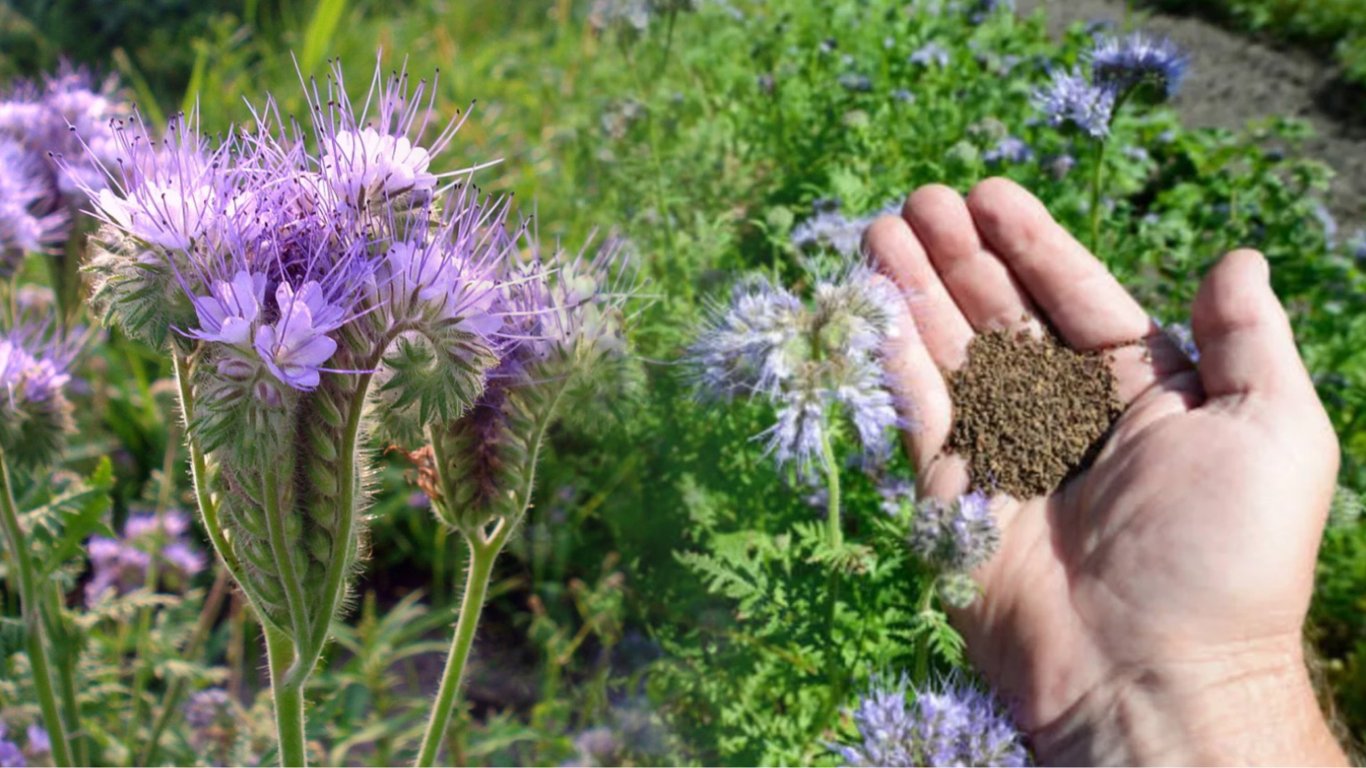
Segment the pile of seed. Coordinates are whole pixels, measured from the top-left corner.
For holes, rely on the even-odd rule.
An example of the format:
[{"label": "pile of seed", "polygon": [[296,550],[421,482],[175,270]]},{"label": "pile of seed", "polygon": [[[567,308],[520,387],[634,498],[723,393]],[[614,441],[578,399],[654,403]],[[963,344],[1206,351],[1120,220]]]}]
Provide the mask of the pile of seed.
[{"label": "pile of seed", "polygon": [[966,365],[948,377],[955,418],[946,449],[968,458],[972,489],[1005,493],[1021,500],[1050,493],[1071,475],[1088,466],[1123,407],[1118,397],[1115,378],[1103,354],[1074,352],[1049,335],[1039,339],[1031,334],[1000,331],[977,336],[969,346]]}]

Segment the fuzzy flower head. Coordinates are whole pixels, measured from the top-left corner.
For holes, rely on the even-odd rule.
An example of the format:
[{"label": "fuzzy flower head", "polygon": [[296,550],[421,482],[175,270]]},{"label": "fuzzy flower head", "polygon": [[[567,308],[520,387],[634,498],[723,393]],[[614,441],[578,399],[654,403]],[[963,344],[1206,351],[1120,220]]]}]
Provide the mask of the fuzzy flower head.
[{"label": "fuzzy flower head", "polygon": [[909,541],[912,551],[929,564],[944,570],[967,572],[986,562],[999,546],[999,533],[992,514],[988,497],[979,491],[974,491],[947,503],[934,499],[923,500],[917,508]]},{"label": "fuzzy flower head", "polygon": [[899,203],[890,203],[874,213],[859,217],[850,217],[836,209],[816,205],[814,215],[796,226],[791,232],[791,241],[794,247],[801,251],[828,250],[851,259],[862,257],[861,245],[864,233],[870,224],[879,216],[897,213],[900,208]]},{"label": "fuzzy flower head", "polygon": [[1029,761],[1019,734],[992,697],[973,688],[956,677],[944,678],[922,688],[911,687],[904,675],[896,684],[888,685],[874,681],[874,687],[861,700],[853,715],[861,743],[834,748],[849,766],[1023,766]]},{"label": "fuzzy flower head", "polygon": [[448,487],[431,487],[432,507],[442,521],[454,528],[470,531],[499,516],[510,517],[520,514],[537,452],[529,442],[565,410],[595,396],[625,355],[625,303],[633,296],[632,275],[619,241],[609,240],[590,258],[585,251],[573,257],[557,249],[544,254],[531,233],[524,232],[525,246],[504,265],[502,313],[498,364],[489,372],[485,391],[462,418],[438,427],[435,434],[442,447],[435,453],[450,462],[442,471]]},{"label": "fuzzy flower head", "polygon": [[37,467],[54,459],[59,451],[66,433],[71,429],[70,406],[64,391],[71,378],[70,369],[79,347],[53,328],[49,321],[37,318],[40,313],[26,310],[22,305],[19,325],[0,333],[0,445],[13,462],[22,466]]},{"label": "fuzzy flower head", "polygon": [[90,539],[87,548],[91,561],[92,575],[85,588],[87,605],[92,605],[110,593],[125,594],[141,586],[149,565],[155,560],[169,583],[186,585],[189,579],[203,570],[206,565],[205,557],[191,541],[189,518],[180,510],[168,510],[159,518],[151,512],[134,514],[126,522],[123,534],[117,538],[97,536]]},{"label": "fuzzy flower head", "polygon": [[55,205],[48,171],[37,157],[12,138],[0,133],[0,277],[11,275],[18,267],[26,253],[52,251],[65,239],[68,220],[67,210]]},{"label": "fuzzy flower head", "polygon": [[1099,40],[1090,55],[1093,83],[1122,95],[1144,85],[1151,85],[1167,99],[1177,94],[1188,67],[1188,59],[1169,39],[1152,37],[1140,31],[1123,37],[1104,36]]},{"label": "fuzzy flower head", "polygon": [[776,422],[759,436],[780,467],[793,466],[804,479],[815,479],[815,467],[824,463],[831,432],[841,413],[853,427],[868,465],[880,463],[891,451],[890,431],[900,423],[895,405],[884,379],[881,354],[885,340],[894,334],[901,296],[888,281],[864,267],[857,267],[833,279],[819,280],[808,303],[763,278],[751,278],[737,285],[730,304],[713,308],[711,320],[687,352],[701,392],[725,399],[740,394],[763,397],[774,405]]},{"label": "fuzzy flower head", "polygon": [[1071,125],[1093,138],[1102,139],[1108,137],[1116,103],[1116,93],[1112,88],[1091,83],[1079,69],[1070,71],[1059,69],[1053,72],[1050,82],[1035,92],[1034,100],[1050,124],[1056,127]]},{"label": "fuzzy flower head", "polygon": [[89,189],[103,187],[107,164],[114,162],[116,148],[111,122],[125,118],[130,110],[119,94],[116,80],[110,77],[100,82],[90,71],[64,63],[56,73],[37,83],[19,83],[0,102],[0,136],[19,142],[33,159],[42,165],[46,184],[50,187],[56,207],[72,214],[86,205]]},{"label": "fuzzy flower head", "polygon": [[[404,72],[384,79],[377,71],[364,104],[351,103],[338,65],[324,86],[309,84],[311,132],[287,127],[271,99],[256,111],[253,128],[235,131],[213,146],[199,135],[193,117],[179,117],[156,139],[138,117],[117,126],[118,172],[110,188],[96,192],[97,213],[104,222],[89,270],[95,274],[96,301],[131,334],[158,345],[168,338],[181,345],[202,345],[225,390],[218,398],[271,410],[317,388],[327,374],[373,373],[391,344],[410,343],[427,354],[424,377],[410,399],[448,415],[460,411],[459,399],[476,393],[491,362],[500,323],[495,269],[513,243],[505,231],[506,204],[483,198],[468,183],[445,183],[473,169],[438,172],[431,159],[445,150],[462,121],[458,120],[427,137],[434,92],[426,82],[411,84]],[[461,377],[432,378],[440,367],[464,371]]]}]

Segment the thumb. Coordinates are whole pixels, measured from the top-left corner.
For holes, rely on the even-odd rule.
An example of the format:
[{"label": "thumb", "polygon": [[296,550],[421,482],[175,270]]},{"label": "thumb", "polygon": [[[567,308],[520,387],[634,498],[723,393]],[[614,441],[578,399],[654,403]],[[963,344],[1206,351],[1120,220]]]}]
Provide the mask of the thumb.
[{"label": "thumb", "polygon": [[1260,252],[1243,249],[1225,255],[1208,274],[1199,289],[1192,310],[1192,332],[1200,353],[1199,374],[1208,399],[1253,394],[1278,394],[1313,390],[1308,373],[1300,358],[1287,317],[1269,282],[1269,266]]}]

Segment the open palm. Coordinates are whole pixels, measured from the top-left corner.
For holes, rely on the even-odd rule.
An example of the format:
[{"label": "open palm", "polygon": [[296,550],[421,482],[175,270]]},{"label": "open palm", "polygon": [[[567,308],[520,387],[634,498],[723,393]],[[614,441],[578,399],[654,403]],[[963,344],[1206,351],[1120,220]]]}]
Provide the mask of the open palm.
[{"label": "open palm", "polygon": [[1202,356],[1197,366],[1172,344],[1104,266],[1055,222],[1037,199],[1011,182],[995,179],[980,184],[966,200],[946,187],[928,186],[911,195],[900,217],[886,216],[871,227],[865,243],[880,266],[906,292],[908,312],[888,357],[893,379],[908,406],[908,441],[923,496],[950,499],[968,489],[967,461],[942,450],[953,419],[943,371],[960,367],[975,333],[1050,325],[1065,343],[1078,350],[1107,350],[1126,409],[1092,466],[1046,498],[993,500],[1002,535],[1001,549],[976,575],[984,596],[955,619],[967,639],[970,657],[1008,701],[1039,752],[1088,760],[1135,758],[1116,747],[1080,742],[1085,718],[1099,711],[1142,728],[1143,693],[1170,687],[1234,686],[1257,666],[1302,666],[1300,633],[1310,598],[1314,560],[1336,476],[1337,440],[1297,353],[1289,325],[1269,286],[1266,262],[1256,252],[1228,254],[1207,277],[1192,308],[1193,332]]}]

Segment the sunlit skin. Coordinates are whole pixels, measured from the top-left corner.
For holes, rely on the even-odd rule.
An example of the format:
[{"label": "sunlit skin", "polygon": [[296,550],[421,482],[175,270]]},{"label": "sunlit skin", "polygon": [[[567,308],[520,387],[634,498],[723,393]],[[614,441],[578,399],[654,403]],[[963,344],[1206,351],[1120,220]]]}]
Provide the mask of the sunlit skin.
[{"label": "sunlit skin", "polygon": [[996,178],[979,184],[966,198],[943,186],[926,186],[911,194],[900,215],[879,218],[866,234],[867,251],[908,296],[899,334],[888,353],[893,380],[913,405],[906,440],[922,494],[948,500],[968,489],[966,462],[942,451],[953,413],[943,371],[960,368],[973,335],[992,330],[1052,326],[1064,342],[1077,350],[1107,350],[1126,409],[1092,467],[1046,498],[993,500],[1003,539],[996,557],[974,574],[984,593],[971,609],[955,616],[973,662],[1014,710],[1041,763],[1345,764],[1317,706],[1304,665],[1301,633],[1310,600],[1315,560],[1338,469],[1338,441],[1296,349],[1285,313],[1271,289],[1266,259],[1247,249],[1225,255],[1204,279],[1192,308],[1193,333],[1202,355],[1198,367],[1183,356],[1104,266],[1054,221],[1040,201],[1012,182]]}]

